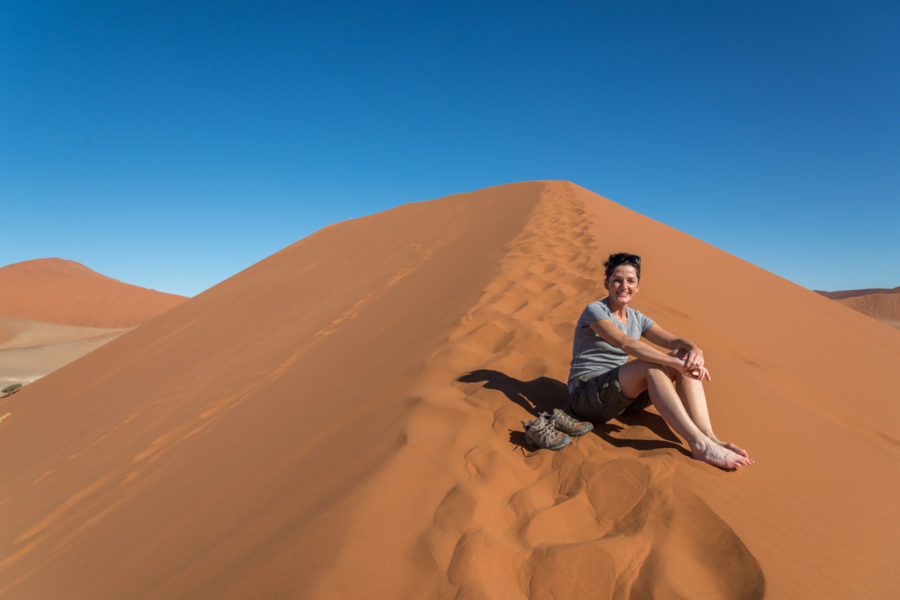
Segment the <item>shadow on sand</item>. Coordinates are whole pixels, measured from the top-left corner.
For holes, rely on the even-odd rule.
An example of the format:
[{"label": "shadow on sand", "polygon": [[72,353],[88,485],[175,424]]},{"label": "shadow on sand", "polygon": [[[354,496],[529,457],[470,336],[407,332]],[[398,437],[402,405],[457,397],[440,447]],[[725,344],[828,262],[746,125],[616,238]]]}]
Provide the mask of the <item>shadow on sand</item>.
[{"label": "shadow on sand", "polygon": [[[461,375],[456,381],[471,383],[483,382],[485,388],[502,392],[512,402],[517,404],[536,417],[543,412],[552,412],[554,408],[568,409],[569,395],[567,385],[560,381],[546,376],[527,381],[518,380],[496,370],[480,369]],[[603,423],[594,423],[594,433],[614,447],[629,447],[639,450],[653,450],[665,448],[675,449],[685,455],[690,456],[689,452],[683,447],[679,439],[659,415],[643,410],[637,413],[621,415],[614,420]],[[661,440],[630,439],[611,435],[626,430],[620,423],[630,427],[643,426],[655,433]],[[510,430],[510,442],[524,448],[529,448],[523,432],[518,430]]]}]

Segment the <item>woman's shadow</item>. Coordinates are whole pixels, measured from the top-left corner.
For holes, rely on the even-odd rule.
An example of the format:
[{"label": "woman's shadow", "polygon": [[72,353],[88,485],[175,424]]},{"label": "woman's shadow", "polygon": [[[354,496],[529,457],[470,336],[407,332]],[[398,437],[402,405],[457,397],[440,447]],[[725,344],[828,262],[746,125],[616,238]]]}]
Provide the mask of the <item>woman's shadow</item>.
[{"label": "woman's shadow", "polygon": [[[568,412],[569,394],[566,384],[553,378],[541,377],[528,381],[518,380],[498,371],[486,369],[480,369],[462,375],[456,380],[462,382],[484,382],[484,388],[500,391],[512,402],[517,404],[536,417],[543,412],[551,413],[556,407]],[[614,422],[594,423],[594,433],[607,442],[616,447],[630,447],[639,450],[651,450],[663,448],[672,448],[689,455],[677,437],[661,417],[645,410],[633,414],[621,415],[614,420],[629,426],[644,426],[654,432],[662,440],[649,440],[614,437],[609,434],[625,431],[624,427]],[[530,448],[525,439],[524,431],[510,430],[510,442],[526,449]]]}]

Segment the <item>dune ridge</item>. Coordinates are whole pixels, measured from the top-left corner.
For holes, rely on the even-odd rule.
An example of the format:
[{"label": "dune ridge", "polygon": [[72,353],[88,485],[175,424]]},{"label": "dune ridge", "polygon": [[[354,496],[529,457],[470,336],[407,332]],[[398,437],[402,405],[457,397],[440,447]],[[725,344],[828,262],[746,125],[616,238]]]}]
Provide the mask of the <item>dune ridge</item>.
[{"label": "dune ridge", "polygon": [[853,297],[864,296],[875,294],[900,294],[900,286],[891,289],[887,288],[872,288],[848,290],[830,291],[815,290],[820,294],[832,299],[844,299]]},{"label": "dune ridge", "polygon": [[[558,597],[851,598],[888,597],[900,582],[892,567],[900,539],[897,509],[898,410],[890,368],[900,357],[900,342],[893,331],[848,309],[568,182],[524,182],[415,204],[335,225],[306,238],[29,387],[0,404],[0,451],[21,461],[0,466],[0,505],[8,516],[0,525],[0,595],[11,598],[93,597],[238,598],[253,596],[312,598],[541,598]],[[747,445],[758,464],[732,474],[695,462],[655,412],[607,424],[559,453],[525,449],[520,420],[564,403],[572,326],[586,303],[603,295],[602,258],[624,249],[644,256],[644,284],[635,304],[653,318],[703,345],[714,379],[708,387],[718,435]],[[773,307],[794,315],[788,328],[773,313]]]},{"label": "dune ridge", "polygon": [[892,289],[874,289],[850,290],[831,292],[817,292],[824,296],[832,299],[852,309],[876,319],[900,330],[900,286]]},{"label": "dune ridge", "polygon": [[134,326],[167,310],[185,300],[182,296],[164,293],[124,283],[96,272],[74,261],[55,258],[19,262],[0,268],[0,314],[36,321],[83,327],[110,328],[125,328]]},{"label": "dune ridge", "polygon": [[[649,460],[620,456],[586,440],[560,454],[510,452],[510,443],[525,446],[518,421],[565,401],[564,366],[551,359],[570,352],[572,327],[586,293],[597,293],[603,267],[592,255],[591,224],[575,186],[550,184],[520,235],[506,245],[499,272],[451,334],[449,342],[432,356],[406,430],[406,442],[376,479],[360,492],[357,513],[352,522],[353,542],[345,545],[337,563],[317,589],[316,597],[448,597],[465,598],[636,597],[680,593],[687,597],[760,598],[766,586],[759,564],[732,530],[696,496],[672,479],[677,460],[670,456]],[[414,550],[418,577],[384,567],[390,560],[370,560],[375,555],[411,556]],[[429,481],[422,488],[398,488],[392,481]],[[457,381],[456,390],[440,389],[438,381]],[[712,556],[703,546],[713,539],[720,551]],[[682,569],[690,569],[691,581],[684,581]],[[408,526],[400,532],[395,529],[399,520]],[[548,356],[528,351],[540,347]],[[549,371],[562,379],[544,377]]]}]

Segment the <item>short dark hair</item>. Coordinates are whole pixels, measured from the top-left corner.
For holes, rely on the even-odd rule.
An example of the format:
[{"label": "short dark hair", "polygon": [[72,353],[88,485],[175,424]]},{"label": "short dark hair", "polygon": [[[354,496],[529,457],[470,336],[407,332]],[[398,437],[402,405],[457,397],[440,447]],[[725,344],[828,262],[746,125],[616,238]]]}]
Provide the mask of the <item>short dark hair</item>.
[{"label": "short dark hair", "polygon": [[603,263],[606,268],[605,273],[607,279],[611,276],[615,268],[621,265],[626,264],[634,267],[636,270],[638,280],[640,280],[641,274],[641,259],[638,255],[627,253],[616,253],[611,255]]}]

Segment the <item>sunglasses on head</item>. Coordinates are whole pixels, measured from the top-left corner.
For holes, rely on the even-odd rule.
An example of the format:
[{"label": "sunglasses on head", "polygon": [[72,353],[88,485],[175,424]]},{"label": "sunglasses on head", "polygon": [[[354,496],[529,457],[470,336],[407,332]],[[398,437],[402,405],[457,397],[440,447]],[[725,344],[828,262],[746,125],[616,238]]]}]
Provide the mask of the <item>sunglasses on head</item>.
[{"label": "sunglasses on head", "polygon": [[640,256],[626,253],[618,253],[610,256],[608,260],[608,264],[613,267],[622,264],[628,263],[637,267],[640,266],[641,260]]}]

